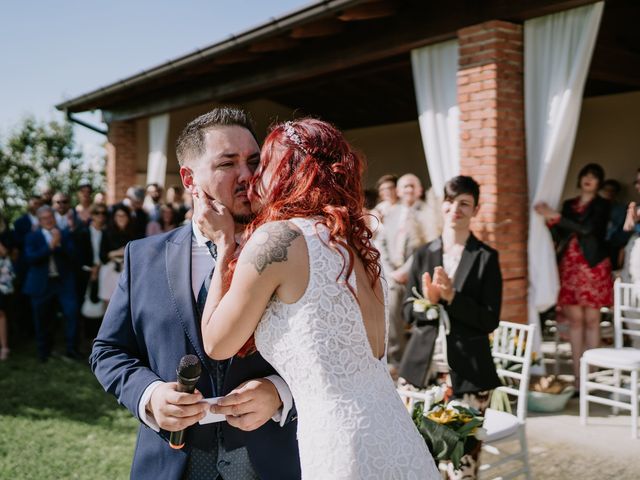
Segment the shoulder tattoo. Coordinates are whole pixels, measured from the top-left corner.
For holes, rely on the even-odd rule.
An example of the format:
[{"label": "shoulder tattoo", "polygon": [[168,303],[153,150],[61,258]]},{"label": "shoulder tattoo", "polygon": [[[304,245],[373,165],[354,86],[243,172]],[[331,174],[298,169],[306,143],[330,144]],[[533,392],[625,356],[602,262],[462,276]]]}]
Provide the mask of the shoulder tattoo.
[{"label": "shoulder tattoo", "polygon": [[263,272],[269,264],[279,262],[287,261],[287,255],[288,249],[296,238],[300,236],[300,232],[290,227],[287,222],[278,222],[266,225],[260,229],[260,231],[254,233],[251,239],[251,245],[248,251],[247,262],[253,264],[259,274]]}]

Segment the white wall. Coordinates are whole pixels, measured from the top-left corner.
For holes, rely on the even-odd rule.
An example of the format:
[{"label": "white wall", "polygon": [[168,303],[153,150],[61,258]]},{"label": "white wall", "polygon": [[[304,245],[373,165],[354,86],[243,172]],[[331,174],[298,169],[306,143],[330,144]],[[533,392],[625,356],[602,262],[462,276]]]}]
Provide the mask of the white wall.
[{"label": "white wall", "polygon": [[395,174],[399,176],[408,173],[414,173],[421,179],[425,187],[430,185],[424,152],[422,144],[418,122],[416,121],[370,127],[345,131],[345,135],[352,145],[364,153],[367,159],[368,168],[365,174],[365,186],[370,187],[374,186],[377,179],[384,174]]}]

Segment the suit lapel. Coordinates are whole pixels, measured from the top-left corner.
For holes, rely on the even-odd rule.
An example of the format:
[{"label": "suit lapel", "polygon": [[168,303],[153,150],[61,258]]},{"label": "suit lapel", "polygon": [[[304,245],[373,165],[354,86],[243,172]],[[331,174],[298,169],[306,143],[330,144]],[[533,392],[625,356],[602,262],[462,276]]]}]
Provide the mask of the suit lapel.
[{"label": "suit lapel", "polygon": [[442,239],[443,238],[439,237],[433,241],[432,241],[429,247],[429,264],[427,269],[432,277],[436,266],[443,266],[443,248]]},{"label": "suit lapel", "polygon": [[461,291],[471,270],[479,252],[478,247],[478,241],[472,233],[468,239],[464,249],[463,250],[459,265],[455,273],[453,282],[455,291]]},{"label": "suit lapel", "polygon": [[195,303],[191,286],[191,241],[192,229],[190,224],[183,227],[173,236],[168,239],[165,244],[166,266],[166,273],[170,289],[172,300],[176,308],[177,317],[202,363],[205,368],[208,364],[208,358],[205,354],[199,330],[199,323],[195,310]]}]

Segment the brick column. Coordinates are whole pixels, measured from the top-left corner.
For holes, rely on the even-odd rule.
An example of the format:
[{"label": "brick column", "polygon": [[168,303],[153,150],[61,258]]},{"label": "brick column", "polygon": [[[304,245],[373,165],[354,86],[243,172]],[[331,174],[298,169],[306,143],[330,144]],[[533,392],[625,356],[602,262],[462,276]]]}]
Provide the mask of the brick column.
[{"label": "brick column", "polygon": [[527,323],[527,284],[528,188],[527,182],[524,125],[523,59],[523,26],[503,21],[491,21],[460,30],[458,34],[459,43],[458,98],[460,110],[461,173],[473,176],[481,186],[480,211],[471,228],[476,235],[499,251],[503,282],[503,301],[501,319],[523,323]]},{"label": "brick column", "polygon": [[127,188],[135,184],[136,178],[136,130],[134,121],[116,121],[109,124],[107,150],[107,162],[106,166],[107,188],[107,202],[110,204],[120,201],[124,198]]}]

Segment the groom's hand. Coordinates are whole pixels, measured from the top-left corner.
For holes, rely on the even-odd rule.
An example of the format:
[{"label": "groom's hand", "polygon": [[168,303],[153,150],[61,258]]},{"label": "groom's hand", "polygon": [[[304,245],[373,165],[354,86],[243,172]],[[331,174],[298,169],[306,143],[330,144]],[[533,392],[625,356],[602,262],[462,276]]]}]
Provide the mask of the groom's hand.
[{"label": "groom's hand", "polygon": [[266,379],[254,379],[242,384],[227,395],[219,400],[217,405],[211,406],[211,412],[219,414],[224,414],[229,425],[245,431],[252,431],[260,427],[270,420],[282,406],[282,402],[273,383]]},{"label": "groom's hand", "polygon": [[154,389],[147,407],[147,411],[152,414],[161,429],[172,432],[185,429],[203,419],[208,408],[208,404],[204,403],[199,403],[203,398],[201,393],[197,390],[192,394],[185,393],[177,391],[177,382],[171,382],[169,383],[163,383]]}]

